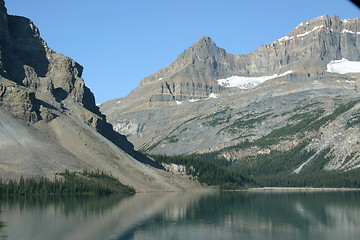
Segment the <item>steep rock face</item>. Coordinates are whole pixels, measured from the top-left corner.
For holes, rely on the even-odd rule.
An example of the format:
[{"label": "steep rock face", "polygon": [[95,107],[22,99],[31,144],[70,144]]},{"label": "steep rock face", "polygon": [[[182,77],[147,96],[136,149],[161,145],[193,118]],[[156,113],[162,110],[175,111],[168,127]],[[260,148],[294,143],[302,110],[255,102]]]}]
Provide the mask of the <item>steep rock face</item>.
[{"label": "steep rock face", "polygon": [[326,65],[332,60],[346,58],[346,59],[356,61],[360,59],[359,48],[360,40],[358,32],[360,25],[359,19],[340,20],[338,16],[329,17],[327,15],[301,23],[285,37],[279,39],[268,45],[264,45],[254,52],[246,55],[237,55],[236,58],[239,61],[235,64],[242,66],[230,74],[241,76],[262,76],[266,75],[279,74],[289,71],[296,73],[317,74],[323,74],[326,70]]},{"label": "steep rock face", "polygon": [[87,91],[83,80],[81,77],[83,69],[80,65],[73,60],[55,52],[48,48],[47,44],[40,37],[39,31],[32,21],[22,17],[12,16],[8,16],[8,28],[10,43],[10,47],[7,52],[3,57],[6,63],[5,68],[6,73],[2,76],[7,78],[33,91],[37,91],[52,94],[56,102],[60,102],[68,98],[78,103],[80,103],[89,110],[97,114],[99,113],[95,107],[94,98],[91,92]]},{"label": "steep rock face", "polygon": [[[81,77],[83,69],[83,67],[71,59],[51,50],[41,38],[38,28],[27,18],[3,14],[3,21],[1,27],[4,30],[2,38],[2,49],[1,60],[3,67],[3,72],[2,77],[9,79],[15,84],[8,83],[1,86],[2,92],[0,99],[0,105],[18,117],[28,122],[33,123],[42,119],[44,115],[47,121],[52,118],[48,113],[52,107],[63,109],[66,102],[79,104],[92,113],[80,114],[83,121],[110,139],[116,144],[126,149],[130,153],[132,150],[132,145],[121,135],[112,133],[112,126],[106,122],[105,116],[101,113],[95,103],[95,99],[91,91],[85,86],[84,81]],[[48,99],[41,99],[41,94],[46,95]]]},{"label": "steep rock face", "polygon": [[9,46],[9,41],[8,37],[9,37],[8,31],[7,18],[7,11],[5,7],[5,4],[3,0],[0,0],[0,43],[1,43],[0,54],[1,58],[0,63],[0,70],[3,75],[4,71],[4,67],[3,56],[6,51],[8,44]]}]

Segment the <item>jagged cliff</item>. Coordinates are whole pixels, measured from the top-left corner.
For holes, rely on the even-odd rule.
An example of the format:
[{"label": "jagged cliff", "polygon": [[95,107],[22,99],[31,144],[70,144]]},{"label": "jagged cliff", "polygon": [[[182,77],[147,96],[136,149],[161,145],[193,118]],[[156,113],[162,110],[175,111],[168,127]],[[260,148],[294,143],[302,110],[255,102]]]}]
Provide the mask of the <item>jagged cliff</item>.
[{"label": "jagged cliff", "polygon": [[134,150],[133,145],[122,135],[114,131],[95,103],[94,95],[81,78],[83,67],[73,60],[50,49],[41,37],[38,29],[31,20],[23,17],[7,15],[4,1],[0,0],[0,174],[2,179],[25,177],[37,177],[41,176],[54,177],[55,172],[62,172],[66,169],[73,171],[81,171],[85,169],[99,169],[112,174],[125,184],[132,186],[138,191],[180,190],[197,186],[185,179],[176,179],[167,174],[162,170],[149,166],[152,165],[158,167],[154,162]]},{"label": "jagged cliff", "polygon": [[117,99],[102,104],[101,108],[117,131],[127,135],[137,148],[148,152],[174,155],[196,153],[209,154],[213,157],[222,158],[240,165],[252,165],[254,169],[276,158],[287,151],[301,157],[297,160],[283,159],[276,162],[298,173],[314,159],[321,162],[321,169],[338,169],[347,170],[360,167],[359,144],[360,140],[358,114],[359,105],[360,41],[360,19],[340,19],[336,16],[322,16],[300,24],[286,36],[245,55],[233,55],[220,48],[208,37],[203,37],[184,52],[168,67],[157,72],[144,79],[138,88],[123,99]]}]

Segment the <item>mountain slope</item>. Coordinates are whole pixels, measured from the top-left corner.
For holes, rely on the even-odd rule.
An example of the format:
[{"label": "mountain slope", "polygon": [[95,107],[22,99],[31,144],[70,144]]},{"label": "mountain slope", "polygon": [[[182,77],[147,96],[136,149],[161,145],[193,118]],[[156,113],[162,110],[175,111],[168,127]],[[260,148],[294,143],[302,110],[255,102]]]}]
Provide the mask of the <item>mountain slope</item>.
[{"label": "mountain slope", "polygon": [[39,31],[30,19],[22,17],[7,15],[4,1],[0,0],[0,174],[2,179],[46,176],[53,179],[54,173],[63,172],[66,168],[71,171],[94,170],[98,169],[105,172],[110,173],[124,184],[134,187],[138,191],[175,191],[201,187],[197,183],[184,178],[173,176],[160,169],[159,165],[134,150],[133,145],[122,135],[114,131],[95,103],[94,96],[81,77],[83,68],[73,60],[51,50],[40,36]]},{"label": "mountain slope", "polygon": [[[201,153],[211,158],[222,159],[234,165],[248,168],[252,171],[274,159],[276,154],[291,152],[294,156],[282,155],[286,158],[278,158],[276,166],[285,166],[278,171],[300,173],[307,167],[317,168],[312,162],[319,162],[320,170],[348,170],[360,167],[359,101],[360,45],[360,19],[348,19],[342,20],[337,17],[323,16],[300,24],[286,36],[247,55],[233,55],[218,47],[208,37],[204,37],[185,51],[168,67],[144,79],[138,88],[123,99],[117,99],[104,103],[100,107],[116,130],[127,136],[137,148],[151,153],[171,155]],[[275,165],[271,171],[277,171]]]}]

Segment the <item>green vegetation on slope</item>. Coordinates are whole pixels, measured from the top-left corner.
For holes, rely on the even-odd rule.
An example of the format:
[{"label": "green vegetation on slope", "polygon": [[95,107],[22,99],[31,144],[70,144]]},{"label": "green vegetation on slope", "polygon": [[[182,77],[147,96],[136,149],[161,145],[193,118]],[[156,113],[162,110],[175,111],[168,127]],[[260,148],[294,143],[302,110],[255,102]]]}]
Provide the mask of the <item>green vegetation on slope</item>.
[{"label": "green vegetation on slope", "polygon": [[266,114],[259,116],[257,116],[253,114],[249,114],[247,115],[234,121],[231,125],[227,126],[219,131],[218,133],[224,131],[230,132],[231,133],[235,133],[241,128],[247,128],[247,129],[251,128],[255,128],[257,124],[259,124],[265,120],[270,116],[273,114]]},{"label": "green vegetation on slope", "polygon": [[[288,152],[277,151],[273,151],[269,154],[247,157],[239,161],[228,161],[213,154],[199,154],[195,156],[188,156],[190,162],[198,162],[205,165],[208,162],[207,166],[216,166],[213,171],[208,172],[206,177],[211,179],[211,175],[216,176],[216,169],[220,167],[226,172],[230,174],[234,174],[246,180],[254,186],[279,187],[333,187],[360,188],[360,169],[356,169],[348,171],[332,170],[323,170],[324,166],[329,160],[327,155],[331,149],[325,149],[317,153],[305,151],[306,141]],[[301,172],[297,174],[292,172],[304,162],[312,156],[314,156],[310,162],[304,166]],[[236,185],[232,185],[232,189],[237,189]],[[170,157],[175,160],[178,157]],[[204,173],[200,172],[199,176]]]},{"label": "green vegetation on slope", "polygon": [[116,193],[134,193],[135,191],[130,187],[123,185],[115,178],[103,172],[98,171],[94,172],[84,171],[82,173],[76,172],[70,172],[67,170],[63,173],[59,173],[60,178],[56,177],[55,180],[50,180],[46,178],[42,177],[38,179],[26,178],[21,177],[19,181],[12,180],[6,181],[0,180],[0,192],[1,196],[24,195],[60,195],[85,194],[106,195]]},{"label": "green vegetation on slope", "polygon": [[226,108],[218,112],[213,113],[202,118],[204,120],[211,119],[210,121],[204,122],[204,125],[211,126],[213,127],[218,125],[221,124],[228,123],[232,116],[230,115],[232,114],[227,114],[228,111],[232,109],[229,108]]},{"label": "green vegetation on slope", "polygon": [[[214,153],[202,154],[196,155],[197,159],[204,161],[209,161],[222,166],[229,171],[235,172],[245,178],[252,178],[258,186],[277,187],[335,187],[360,188],[360,169],[356,169],[348,171],[332,170],[324,170],[325,164],[330,160],[328,154],[331,149],[325,149],[317,153],[305,149],[308,141],[304,141],[289,151],[272,151],[268,154],[264,154],[253,156],[249,156],[237,161],[228,161]],[[303,168],[297,175],[294,170],[312,156],[312,160],[307,164]]]},{"label": "green vegetation on slope", "polygon": [[299,174],[282,174],[267,176],[259,176],[255,178],[258,183],[262,186],[275,187],[318,187],[341,188],[360,188],[360,170],[353,170],[346,172],[342,172],[333,170],[335,171],[323,171],[310,173],[306,172]]},{"label": "green vegetation on slope", "polygon": [[[283,116],[290,114],[284,125],[253,141],[246,140],[236,145],[212,152],[203,154],[195,154],[187,156],[153,156],[159,163],[173,163],[186,166],[187,174],[196,176],[199,181],[208,185],[214,185],[234,189],[239,188],[249,184],[262,186],[295,187],[360,187],[360,170],[343,171],[339,170],[325,170],[324,168],[331,159],[331,149],[327,148],[320,151],[310,150],[307,147],[311,140],[321,127],[325,126],[354,107],[360,100],[357,99],[353,101],[337,105],[332,112],[321,108],[311,109],[316,103],[297,108]],[[242,118],[236,120],[231,124],[219,131],[237,131],[235,129],[252,128],[269,118],[271,114],[267,112],[259,114],[243,114]],[[202,118],[202,119],[212,119],[204,124],[212,127],[218,124],[228,123],[231,117],[226,109]],[[351,116],[350,120],[346,122],[346,127],[350,127],[359,123],[359,111],[354,111]],[[285,141],[294,141],[295,145],[291,147],[288,151],[276,150],[277,145]],[[249,150],[245,157],[234,159],[237,154]],[[173,143],[178,141],[176,134],[166,139]],[[309,159],[311,159],[297,174],[293,171],[298,168]],[[345,159],[346,163],[355,156],[349,156]],[[257,149],[264,150],[262,154],[256,153]],[[225,155],[232,156],[231,160],[225,159]]]},{"label": "green vegetation on slope", "polygon": [[351,115],[351,117],[347,122],[347,123],[346,127],[348,128],[358,125],[360,125],[360,110],[357,111],[352,113],[354,114]]},{"label": "green vegetation on slope", "polygon": [[358,103],[360,102],[360,100],[359,99],[343,104],[339,105],[333,112],[333,113],[323,117],[314,122],[309,125],[309,130],[317,130],[322,126],[323,126],[329,122],[334,120],[340,115],[346,112],[352,108]]},{"label": "green vegetation on slope", "polygon": [[272,151],[268,154],[260,154],[252,156],[245,157],[239,161],[234,162],[231,167],[235,170],[244,175],[263,176],[275,175],[282,173],[287,174],[291,173],[294,169],[301,165],[305,160],[310,158],[314,154],[303,149],[308,145],[306,141],[288,151]]},{"label": "green vegetation on slope", "polygon": [[164,163],[169,164],[171,163],[184,166],[186,167],[186,173],[193,176],[197,178],[200,183],[205,184],[211,186],[218,186],[222,189],[235,189],[244,188],[252,182],[249,178],[245,178],[241,175],[237,173],[223,167],[213,162],[208,161],[191,156],[175,156],[157,155],[153,155],[152,158],[156,161],[160,163]]}]

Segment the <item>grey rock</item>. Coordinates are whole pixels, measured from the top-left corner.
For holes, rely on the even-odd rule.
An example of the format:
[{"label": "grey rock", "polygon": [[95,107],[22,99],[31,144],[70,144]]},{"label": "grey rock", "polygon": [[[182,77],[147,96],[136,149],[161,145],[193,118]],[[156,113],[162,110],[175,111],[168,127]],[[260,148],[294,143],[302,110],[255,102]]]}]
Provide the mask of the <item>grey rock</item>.
[{"label": "grey rock", "polygon": [[[220,48],[208,37],[203,37],[179,55],[177,59],[167,67],[143,79],[138,87],[124,98],[112,100],[101,105],[101,110],[114,125],[121,123],[129,123],[133,126],[142,126],[129,132],[129,125],[117,125],[117,131],[125,133],[136,148],[150,153],[171,155],[214,152],[231,161],[240,161],[250,156],[269,154],[273,151],[289,151],[305,141],[310,141],[305,150],[319,152],[330,149],[328,164],[323,168],[345,170],[360,167],[359,154],[359,125],[357,119],[359,102],[343,112],[339,110],[347,104],[359,100],[359,73],[339,74],[327,72],[327,65],[330,61],[345,58],[352,61],[360,61],[360,19],[341,20],[336,16],[330,17],[326,15],[300,24],[286,36],[267,45],[260,46],[255,52],[244,55],[233,55]],[[249,89],[226,88],[218,84],[216,80],[233,76],[254,77],[279,75],[290,71],[292,73],[275,78]],[[259,146],[255,144],[257,140],[271,137],[276,133],[279,137],[267,146]],[[314,126],[309,122],[301,128],[297,126],[307,123],[306,117],[320,123],[317,127],[304,132],[305,127]],[[236,147],[249,141],[248,147]]]},{"label": "grey rock", "polygon": [[326,66],[330,61],[345,58],[349,60],[356,61],[360,59],[359,45],[360,41],[359,29],[360,23],[359,19],[340,20],[337,16],[329,17],[327,15],[302,23],[286,36],[270,44],[261,46],[255,52],[244,55],[233,55],[220,48],[208,37],[203,37],[179,55],[177,59],[166,68],[160,70],[142,80],[139,87],[132,92],[123,100],[124,104],[115,104],[119,99],[105,103],[101,106],[111,122],[116,120],[116,112],[125,112],[143,109],[151,109],[171,105],[176,105],[178,101],[193,99],[204,99],[209,97],[211,93],[218,94],[228,90],[218,84],[216,80],[236,76],[251,77],[268,76],[285,73],[289,71],[293,72],[291,80],[299,77],[318,76],[326,74]]}]

